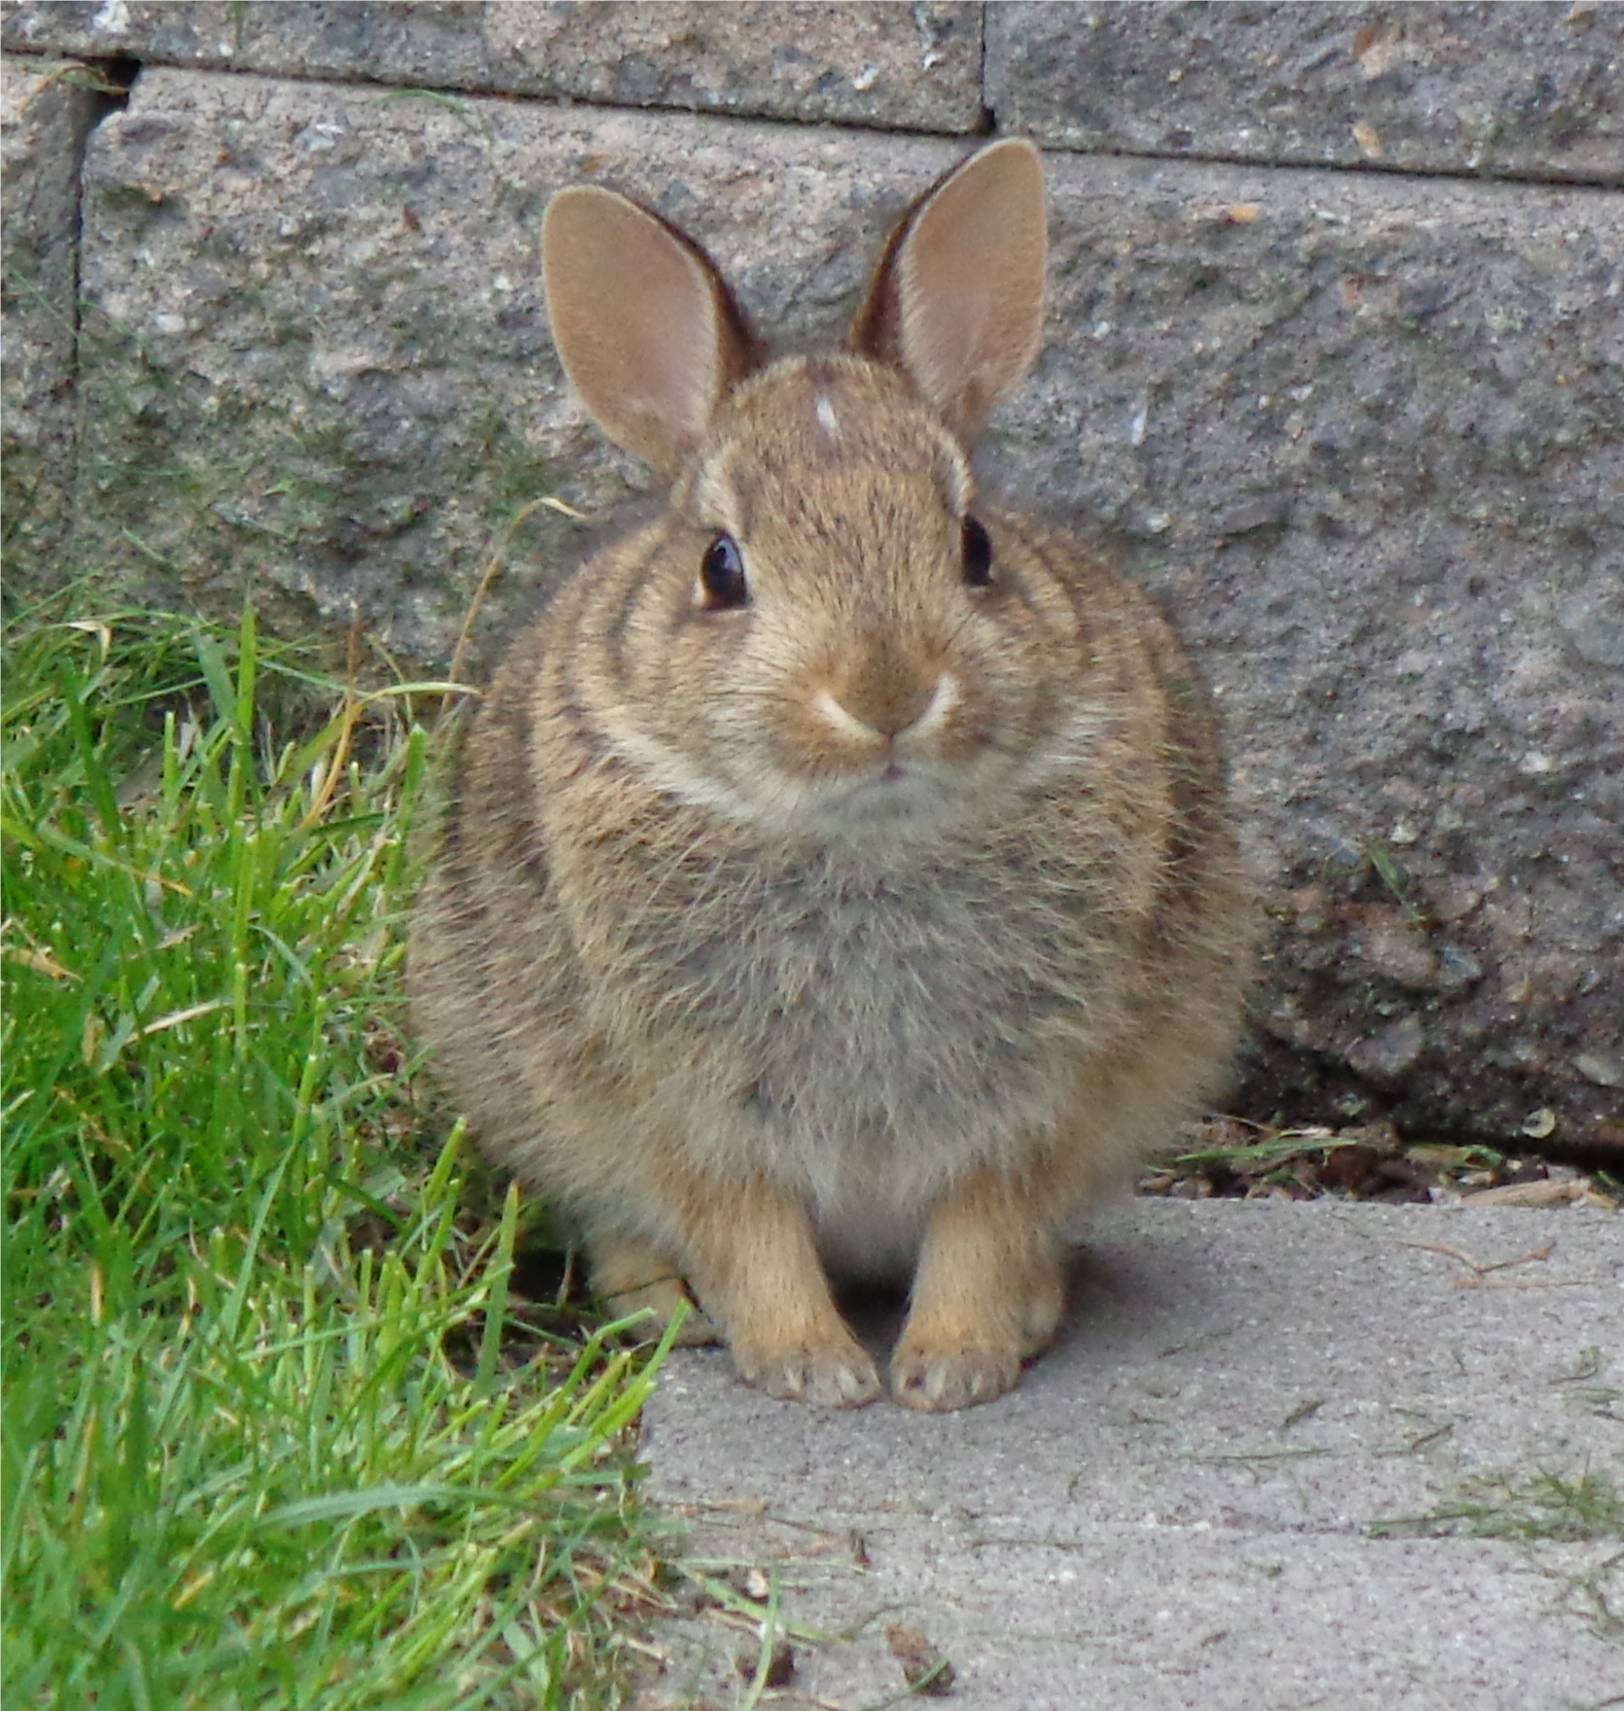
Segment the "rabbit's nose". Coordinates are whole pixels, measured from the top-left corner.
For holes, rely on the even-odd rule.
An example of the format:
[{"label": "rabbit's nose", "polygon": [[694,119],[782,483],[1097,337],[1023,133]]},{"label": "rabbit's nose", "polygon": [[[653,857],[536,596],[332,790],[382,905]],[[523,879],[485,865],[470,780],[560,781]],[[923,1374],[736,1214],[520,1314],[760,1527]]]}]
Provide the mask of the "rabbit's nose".
[{"label": "rabbit's nose", "polygon": [[951,675],[944,672],[933,679],[922,679],[918,673],[900,670],[879,658],[863,662],[832,689],[823,691],[817,698],[818,709],[831,724],[851,736],[869,742],[878,737],[888,740],[924,729],[942,718],[959,697]]}]

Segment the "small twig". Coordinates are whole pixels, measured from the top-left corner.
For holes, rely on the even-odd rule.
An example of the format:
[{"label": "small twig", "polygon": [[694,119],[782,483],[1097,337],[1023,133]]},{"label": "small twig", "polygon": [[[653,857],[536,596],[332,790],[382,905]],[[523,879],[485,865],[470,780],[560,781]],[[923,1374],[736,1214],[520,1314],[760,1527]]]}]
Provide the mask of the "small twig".
[{"label": "small twig", "polygon": [[352,736],[360,706],[356,693],[358,643],[361,627],[360,609],[352,603],[352,614],[346,640],[346,665],[344,691],[339,718],[339,731],[315,800],[303,820],[301,829],[306,830],[320,823],[329,808],[338,788],[338,782],[348,761]]},{"label": "small twig", "polygon": [[1543,1247],[1516,1258],[1492,1262],[1479,1262],[1459,1248],[1451,1244],[1402,1241],[1398,1245],[1437,1253],[1455,1260],[1469,1268],[1480,1279],[1493,1272],[1529,1263],[1548,1261],[1557,1244],[1554,1239]]},{"label": "small twig", "polygon": [[[463,663],[476,619],[490,588],[500,573],[508,551],[518,530],[536,510],[544,508],[556,511],[576,521],[588,521],[584,514],[550,496],[544,496],[522,505],[510,521],[482,574],[468,606],[451,659],[448,675],[453,684],[461,681]],[[449,708],[452,691],[447,689],[442,705]]]}]

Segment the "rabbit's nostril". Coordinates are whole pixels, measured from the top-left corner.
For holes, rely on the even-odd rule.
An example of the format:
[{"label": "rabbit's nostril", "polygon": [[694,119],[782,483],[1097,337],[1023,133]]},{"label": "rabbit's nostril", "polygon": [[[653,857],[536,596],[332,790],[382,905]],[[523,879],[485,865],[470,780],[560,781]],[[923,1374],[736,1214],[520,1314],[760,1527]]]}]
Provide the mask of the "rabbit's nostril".
[{"label": "rabbit's nostril", "polygon": [[951,672],[944,671],[938,678],[928,703],[910,728],[917,734],[921,734],[942,722],[960,701],[961,693],[958,681]]},{"label": "rabbit's nostril", "polygon": [[829,725],[846,736],[868,743],[885,734],[881,729],[848,709],[837,697],[827,690],[822,690],[814,698],[813,705]]}]

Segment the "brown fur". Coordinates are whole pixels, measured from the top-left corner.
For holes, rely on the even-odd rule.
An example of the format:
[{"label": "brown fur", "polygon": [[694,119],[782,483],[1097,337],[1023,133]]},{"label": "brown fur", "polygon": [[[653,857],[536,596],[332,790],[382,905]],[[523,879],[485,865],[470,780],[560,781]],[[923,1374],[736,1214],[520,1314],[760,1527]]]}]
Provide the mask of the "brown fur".
[{"label": "brown fur", "polygon": [[[1252,926],[1209,703],[1176,640],[1149,600],[1068,539],[976,499],[964,443],[971,423],[1027,366],[1041,313],[1042,205],[1035,150],[1005,142],[974,157],[922,200],[893,239],[844,355],[759,365],[725,285],[688,278],[698,247],[605,192],[575,192],[549,246],[588,226],[599,196],[616,225],[674,245],[671,338],[697,340],[701,388],[729,375],[692,451],[692,377],[658,374],[631,400],[616,331],[614,285],[550,257],[548,292],[603,304],[604,325],[564,359],[599,421],[636,420],[640,450],[676,471],[665,515],[592,558],[510,649],[451,764],[451,797],[414,922],[409,974],[414,1024],[487,1152],[580,1218],[601,1293],[668,1318],[688,1284],[705,1310],[690,1337],[725,1336],[742,1376],[773,1394],[847,1406],[876,1396],[881,1378],[834,1308],[831,1275],[911,1279],[913,1308],[890,1366],[892,1394],[913,1408],[950,1409],[999,1396],[1052,1335],[1061,1305],[1061,1230],[1077,1209],[1218,1086],[1237,1030]],[[747,606],[713,611],[697,585],[701,559],[719,530],[738,540],[750,582]],[[966,586],[961,518],[979,517],[994,544],[991,587]],[[965,221],[988,247],[982,302],[969,300],[953,230]],[[955,270],[945,334],[936,329],[936,265]]]}]

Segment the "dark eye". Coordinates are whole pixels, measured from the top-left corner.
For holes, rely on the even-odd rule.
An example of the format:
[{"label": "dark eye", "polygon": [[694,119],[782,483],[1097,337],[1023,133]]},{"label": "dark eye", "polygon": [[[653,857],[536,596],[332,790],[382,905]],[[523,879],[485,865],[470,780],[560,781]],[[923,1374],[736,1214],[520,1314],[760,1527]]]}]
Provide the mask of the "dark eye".
[{"label": "dark eye", "polygon": [[701,561],[700,578],[705,604],[712,609],[736,608],[745,604],[749,595],[741,552],[735,540],[727,533],[719,533],[710,544]]},{"label": "dark eye", "polygon": [[973,587],[988,587],[992,581],[992,545],[985,527],[975,517],[965,516],[962,525],[962,556],[963,574],[966,584]]}]

